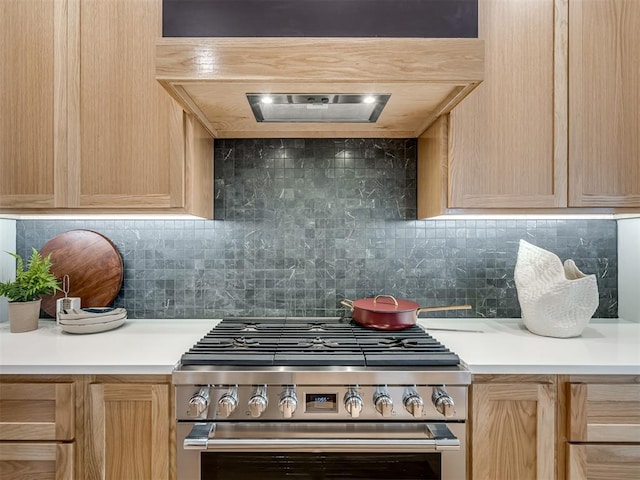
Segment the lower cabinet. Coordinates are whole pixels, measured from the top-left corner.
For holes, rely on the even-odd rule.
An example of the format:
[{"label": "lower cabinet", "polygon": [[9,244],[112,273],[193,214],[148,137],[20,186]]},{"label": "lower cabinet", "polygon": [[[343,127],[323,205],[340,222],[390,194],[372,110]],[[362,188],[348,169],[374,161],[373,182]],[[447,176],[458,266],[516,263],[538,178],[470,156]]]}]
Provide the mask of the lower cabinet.
[{"label": "lower cabinet", "polygon": [[567,479],[572,480],[581,480],[586,479],[601,480],[637,480],[640,476],[640,445],[580,444],[569,443],[568,450]]},{"label": "lower cabinet", "polygon": [[66,376],[24,375],[2,375],[0,379],[0,478],[16,480],[30,479],[81,480],[97,479],[104,480],[175,480],[175,431],[171,379],[169,375]]},{"label": "lower cabinet", "polygon": [[74,474],[74,443],[0,442],[0,478],[7,479],[42,479],[71,480],[78,477]]},{"label": "lower cabinet", "polygon": [[471,478],[478,480],[511,480],[515,479],[522,480],[533,479],[548,480],[556,478],[556,385],[554,376],[537,376],[499,375],[497,376],[476,376],[471,387],[471,415],[470,419],[471,431]]},{"label": "lower cabinet", "polygon": [[88,393],[86,425],[87,429],[85,466],[87,479],[111,479],[116,480],[127,478],[161,480],[170,478],[170,459],[172,455],[170,437],[173,422],[169,396],[170,385],[153,383],[124,383],[107,380],[108,383],[92,382],[87,385],[86,392]]},{"label": "lower cabinet", "polygon": [[571,377],[565,384],[567,395],[567,480],[640,479],[640,386],[636,377],[627,378],[603,377],[583,378]]},{"label": "lower cabinet", "polygon": [[44,379],[29,377],[25,379],[16,377],[9,379],[1,378],[0,383],[0,479],[43,479],[70,480],[77,478],[75,474],[76,458],[75,454],[76,444],[76,381],[71,378]]}]

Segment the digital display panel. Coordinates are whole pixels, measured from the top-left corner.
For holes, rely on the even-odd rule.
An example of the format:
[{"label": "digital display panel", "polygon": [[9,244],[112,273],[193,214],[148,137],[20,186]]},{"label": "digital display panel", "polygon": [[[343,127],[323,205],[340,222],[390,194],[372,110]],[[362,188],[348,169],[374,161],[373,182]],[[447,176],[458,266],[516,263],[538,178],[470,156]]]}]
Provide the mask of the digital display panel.
[{"label": "digital display panel", "polygon": [[323,413],[338,412],[337,395],[336,393],[305,393],[305,407],[306,412],[315,413]]}]

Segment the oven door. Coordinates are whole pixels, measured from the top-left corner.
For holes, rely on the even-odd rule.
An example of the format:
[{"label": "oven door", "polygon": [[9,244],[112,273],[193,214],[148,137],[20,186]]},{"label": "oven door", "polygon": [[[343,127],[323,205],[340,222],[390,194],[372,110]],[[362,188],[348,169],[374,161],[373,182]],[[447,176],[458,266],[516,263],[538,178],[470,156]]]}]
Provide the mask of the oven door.
[{"label": "oven door", "polygon": [[317,480],[328,479],[371,479],[385,480],[464,479],[466,475],[465,438],[465,423],[438,423],[308,422],[271,422],[265,423],[243,422],[179,422],[178,427],[178,480],[205,480],[257,478],[264,480],[288,478]]}]

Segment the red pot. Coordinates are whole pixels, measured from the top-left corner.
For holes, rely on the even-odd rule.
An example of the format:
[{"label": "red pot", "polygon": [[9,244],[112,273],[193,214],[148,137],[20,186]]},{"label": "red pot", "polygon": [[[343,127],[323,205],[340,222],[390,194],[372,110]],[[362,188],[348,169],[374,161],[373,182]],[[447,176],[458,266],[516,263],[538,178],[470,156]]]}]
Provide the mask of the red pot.
[{"label": "red pot", "polygon": [[409,300],[397,299],[390,295],[379,295],[374,298],[366,298],[353,301],[346,299],[341,301],[341,304],[351,309],[353,318],[357,323],[363,326],[381,330],[401,330],[415,325],[417,321],[419,313],[426,312],[471,309],[470,305],[422,307],[417,303]]}]

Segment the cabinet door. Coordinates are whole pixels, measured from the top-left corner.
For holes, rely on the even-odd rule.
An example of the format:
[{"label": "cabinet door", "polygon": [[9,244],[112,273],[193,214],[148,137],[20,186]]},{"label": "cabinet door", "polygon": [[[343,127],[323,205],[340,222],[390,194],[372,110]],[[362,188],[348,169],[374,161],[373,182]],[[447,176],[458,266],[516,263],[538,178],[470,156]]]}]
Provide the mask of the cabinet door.
[{"label": "cabinet door", "polygon": [[126,478],[141,480],[160,480],[169,478],[169,461],[171,454],[169,433],[172,416],[169,406],[169,384],[108,384],[94,383],[89,386],[89,409],[87,434],[86,471],[86,478],[95,479],[120,480]]},{"label": "cabinet door", "polygon": [[569,444],[568,459],[567,480],[638,480],[640,473],[640,445],[612,445],[590,444]]},{"label": "cabinet door", "polygon": [[0,447],[0,478],[21,480],[34,479],[74,480],[74,443],[19,443],[1,442]]},{"label": "cabinet door", "polygon": [[49,208],[63,204],[66,200],[66,168],[66,66],[64,62],[66,53],[66,0],[1,0],[0,5],[0,113],[0,209],[22,208]]},{"label": "cabinet door", "polygon": [[495,384],[472,384],[472,478],[477,479],[507,480],[512,479],[524,480],[529,479],[549,480],[555,478],[556,414],[555,416],[556,398],[555,386],[550,384],[523,383]]},{"label": "cabinet door", "polygon": [[565,40],[566,18],[566,0],[478,0],[479,37],[485,39],[485,79],[450,115],[449,148],[449,208],[542,208],[566,206],[566,69]]},{"label": "cabinet door", "polygon": [[629,442],[640,443],[640,385],[630,384],[592,384],[574,383],[569,386],[568,440],[572,442]]},{"label": "cabinet door", "polygon": [[75,438],[75,387],[73,383],[0,383],[0,440],[13,440],[17,441],[32,440],[40,441],[47,440],[71,440]]},{"label": "cabinet door", "polygon": [[184,120],[182,111],[155,79],[155,41],[162,36],[162,0],[70,0],[72,22],[69,26],[74,46],[72,62],[77,64],[69,98],[70,146],[70,173],[75,179],[71,182],[70,207],[85,207],[94,209],[164,209],[184,207],[185,166],[184,161]]},{"label": "cabinet door", "polygon": [[569,37],[569,206],[602,207],[640,207],[640,97],[640,70],[638,66],[640,54],[640,3],[636,0],[570,0]]}]

